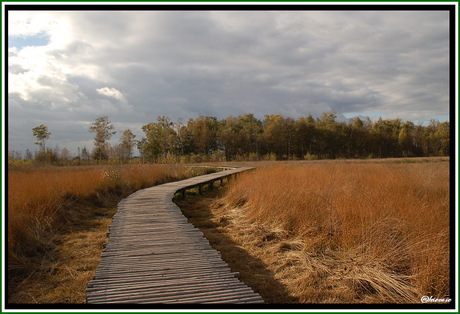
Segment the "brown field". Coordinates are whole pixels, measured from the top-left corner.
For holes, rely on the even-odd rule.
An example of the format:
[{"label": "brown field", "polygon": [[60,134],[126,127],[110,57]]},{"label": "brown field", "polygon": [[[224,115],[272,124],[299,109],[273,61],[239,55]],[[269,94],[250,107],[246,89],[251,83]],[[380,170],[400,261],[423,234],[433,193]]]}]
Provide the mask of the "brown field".
[{"label": "brown field", "polygon": [[[420,296],[447,297],[449,289],[449,158],[439,159],[410,159],[367,161],[326,161],[271,163],[251,163],[261,167],[253,172],[242,174],[225,189],[219,199],[197,199],[199,203],[189,213],[202,228],[210,241],[222,254],[233,270],[241,272],[241,278],[256,290],[270,303],[389,303],[420,302]],[[152,185],[196,175],[206,169],[192,171],[183,166],[153,165],[120,165],[116,166],[51,167],[31,169],[10,169],[8,173],[8,303],[85,303],[85,287],[97,267],[109,224],[120,200],[136,190]],[[181,202],[189,207],[192,197]]]},{"label": "brown field", "polygon": [[184,207],[184,213],[201,226],[209,240],[222,254],[234,271],[240,271],[242,279],[262,295],[268,303],[419,303],[422,296],[449,297],[449,162],[422,162],[392,160],[392,162],[364,163],[330,162],[288,163],[265,167],[241,175],[222,196],[205,209],[207,203],[201,199],[196,206],[188,199],[177,202]]},{"label": "brown field", "polygon": [[193,175],[200,174],[202,170],[193,171],[183,166],[153,165],[108,165],[104,166],[21,168],[8,170],[8,299],[10,303],[85,303],[85,287],[98,265],[103,243],[107,240],[106,233],[112,217],[116,210],[116,205],[120,200],[136,190],[164,182],[182,179]]}]

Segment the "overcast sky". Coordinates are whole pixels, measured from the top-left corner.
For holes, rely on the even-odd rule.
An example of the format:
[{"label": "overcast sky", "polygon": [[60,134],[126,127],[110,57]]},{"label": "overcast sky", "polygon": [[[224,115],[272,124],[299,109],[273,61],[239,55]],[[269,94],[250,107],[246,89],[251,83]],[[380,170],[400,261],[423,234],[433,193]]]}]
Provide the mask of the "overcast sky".
[{"label": "overcast sky", "polygon": [[444,122],[449,118],[449,16],[447,11],[153,11],[95,11],[91,12],[67,11],[9,11],[8,16],[8,94],[9,150],[37,150],[31,128],[45,123],[52,134],[48,142],[49,147],[66,147],[75,155],[78,147],[92,148],[94,134],[87,132],[91,122],[101,115],[107,115],[118,131],[111,143],[117,143],[122,130],[130,128],[140,140],[143,135],[140,127],[163,115],[186,121],[201,115],[215,116],[220,119],[252,112],[260,120],[267,114],[280,114],[294,118],[334,110],[339,117],[367,116],[374,118],[392,119],[397,118],[418,122],[434,118]]}]

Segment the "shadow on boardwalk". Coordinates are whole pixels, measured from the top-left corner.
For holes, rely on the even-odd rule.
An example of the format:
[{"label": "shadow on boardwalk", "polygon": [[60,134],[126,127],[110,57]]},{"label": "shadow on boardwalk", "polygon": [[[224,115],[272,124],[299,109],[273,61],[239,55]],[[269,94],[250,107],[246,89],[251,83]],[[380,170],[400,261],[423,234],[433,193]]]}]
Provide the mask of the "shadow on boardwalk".
[{"label": "shadow on boardwalk", "polygon": [[223,225],[213,221],[213,214],[210,208],[211,205],[220,194],[222,190],[216,191],[208,191],[205,196],[188,195],[186,199],[175,198],[174,201],[180,208],[190,223],[201,230],[210,243],[212,247],[220,252],[223,260],[228,264],[232,271],[240,273],[240,280],[252,288],[255,292],[259,293],[266,303],[271,304],[293,304],[298,303],[298,299],[290,296],[285,286],[275,279],[273,272],[268,269],[266,264],[259,259],[251,255],[242,248],[240,244],[232,240],[228,234],[223,229]]}]

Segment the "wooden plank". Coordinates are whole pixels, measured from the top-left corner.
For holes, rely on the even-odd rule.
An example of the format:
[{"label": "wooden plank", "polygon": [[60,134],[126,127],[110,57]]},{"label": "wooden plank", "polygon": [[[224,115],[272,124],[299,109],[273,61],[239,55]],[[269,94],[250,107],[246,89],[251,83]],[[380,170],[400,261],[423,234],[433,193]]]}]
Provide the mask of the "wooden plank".
[{"label": "wooden plank", "polygon": [[[216,271],[207,270],[193,269],[188,272],[181,273],[169,272],[153,272],[155,273],[148,272],[133,274],[123,274],[121,277],[118,273],[114,275],[93,279],[87,290],[99,290],[107,284],[113,285],[122,284],[130,284],[141,283],[145,281],[154,282],[159,286],[167,286],[171,285],[178,286],[185,284],[201,284],[198,279],[203,278],[203,275],[206,275],[207,283],[212,283],[216,281],[220,284],[225,280],[232,280],[232,282],[237,282],[232,279],[236,276],[229,277],[215,272]],[[172,275],[180,275],[180,281],[173,281],[177,279]],[[156,280],[159,278],[165,279],[164,276],[168,276],[167,281],[163,280]]]},{"label": "wooden plank", "polygon": [[[95,273],[95,278],[106,277],[115,277],[113,278],[125,277],[136,272],[141,272],[146,273],[152,276],[160,275],[169,271],[171,275],[187,273],[186,268],[179,269],[172,267],[168,266],[150,267],[137,267],[133,266],[133,267],[123,269],[122,267],[113,267],[102,269],[98,269]],[[190,265],[190,271],[200,270],[204,273],[207,272],[211,273],[211,271],[215,274],[221,277],[231,277],[232,272],[228,270],[228,272],[221,272],[223,271],[227,271],[227,268],[223,266],[217,264],[212,267],[208,265]]]},{"label": "wooden plank", "polygon": [[[157,252],[163,252],[167,255],[166,250],[163,250],[159,247],[154,248],[150,247],[139,249],[133,249],[129,247],[125,249],[112,250],[106,251],[108,250],[102,252],[101,256],[105,257],[109,257],[109,256],[113,257],[132,256],[138,256],[153,255]],[[219,252],[205,247],[201,249],[208,256],[220,256]],[[174,252],[178,254],[185,254],[189,252],[196,254],[196,250],[192,250],[189,248],[177,248]]]},{"label": "wooden plank", "polygon": [[[141,303],[167,303],[171,304],[178,303],[183,303],[187,304],[196,303],[203,303],[209,301],[214,301],[219,300],[215,303],[231,303],[240,300],[244,300],[244,298],[248,297],[250,293],[246,293],[236,292],[234,293],[226,291],[224,292],[208,292],[188,294],[184,294],[168,296],[158,296],[153,292],[147,292],[130,295],[125,294],[125,295],[113,297],[111,301],[105,301],[108,303],[134,303],[132,302]],[[104,297],[98,298],[103,299]]]},{"label": "wooden plank", "polygon": [[219,291],[223,290],[228,292],[242,291],[247,292],[249,288],[245,288],[238,282],[227,282],[221,281],[219,282],[216,281],[212,282],[208,282],[180,284],[173,283],[167,284],[160,284],[149,282],[145,282],[134,285],[128,284],[108,285],[103,289],[94,293],[95,297],[99,291],[102,296],[102,292],[110,292],[110,296],[123,295],[127,292],[137,293],[136,291],[144,290],[155,291],[156,295],[166,294],[171,297],[175,293],[179,294],[179,293],[199,291]]},{"label": "wooden plank", "polygon": [[111,262],[111,261],[100,263],[102,271],[104,268],[112,270],[117,269],[124,270],[125,267],[129,267],[130,270],[139,268],[155,270],[156,269],[162,269],[166,268],[171,269],[178,268],[178,266],[181,268],[185,268],[189,265],[190,267],[195,266],[203,265],[207,265],[210,267],[218,268],[222,267],[222,268],[226,269],[226,265],[222,264],[217,260],[197,260],[195,259],[188,261],[184,259],[179,260],[169,260],[163,261],[159,260],[155,260],[155,262],[150,263],[147,261],[119,261]]},{"label": "wooden plank", "polygon": [[[127,290],[118,292],[110,291],[111,299],[125,300],[130,299],[131,302],[135,300],[147,300],[151,303],[164,303],[166,302],[170,303],[180,301],[189,303],[192,302],[199,302],[218,299],[222,301],[224,299],[237,300],[248,296],[248,291],[242,290],[231,290],[227,289],[221,290],[216,290],[215,287],[205,287],[201,288],[192,288],[173,291],[166,291],[144,290],[135,291],[131,294],[127,294]],[[94,301],[107,299],[106,295],[102,295],[96,296],[92,299]]]},{"label": "wooden plank", "polygon": [[[189,263],[184,260],[176,262],[156,260],[152,265],[147,264],[141,265],[132,265],[135,263],[127,264],[108,264],[105,262],[95,272],[96,276],[101,274],[119,272],[119,274],[127,273],[131,273],[135,271],[150,271],[148,272],[167,270],[174,270],[181,271],[189,266],[192,269],[204,268],[207,269],[214,269],[215,271],[219,271],[219,269],[227,270],[228,269],[227,265],[214,261],[191,262]],[[130,264],[132,266],[127,268]]]},{"label": "wooden plank", "polygon": [[118,294],[111,294],[107,293],[96,296],[92,296],[88,297],[88,301],[92,303],[136,303],[140,304],[145,303],[159,303],[163,304],[186,303],[263,303],[263,299],[252,291],[242,291],[229,292],[229,290],[221,291],[217,291],[211,287],[205,291],[197,289],[172,291],[169,292],[163,291],[159,293],[155,291],[147,290],[142,290],[137,293],[127,293],[130,291],[122,291]]},{"label": "wooden plank", "polygon": [[92,290],[96,291],[109,286],[113,286],[130,284],[132,285],[141,284],[144,282],[155,283],[155,285],[161,287],[166,286],[197,285],[202,284],[204,278],[206,279],[205,283],[210,284],[216,283],[220,285],[224,282],[241,284],[235,277],[221,276],[218,274],[213,273],[209,271],[204,271],[200,274],[197,270],[192,272],[180,274],[168,273],[160,274],[156,273],[153,275],[150,273],[139,273],[131,275],[126,275],[118,277],[113,277],[116,276],[120,276],[118,274],[108,277],[97,278],[93,280],[92,284],[88,286],[88,290]]},{"label": "wooden plank", "polygon": [[191,280],[196,283],[200,282],[205,278],[210,281],[219,280],[233,280],[237,278],[231,273],[226,274],[224,273],[213,272],[208,269],[202,270],[200,274],[197,268],[191,270],[191,272],[169,272],[157,270],[150,271],[146,270],[133,270],[122,273],[116,272],[111,272],[96,274],[90,285],[92,289],[97,286],[94,285],[103,285],[104,282],[111,283],[127,281],[128,282],[132,282],[136,281],[141,282],[147,280],[155,280],[159,282],[168,281],[168,282],[177,280],[177,283],[183,282],[189,280]]},{"label": "wooden plank", "polygon": [[124,261],[128,260],[131,262],[141,262],[147,260],[152,262],[160,258],[166,261],[177,261],[181,260],[190,261],[194,260],[199,261],[203,261],[220,260],[221,259],[221,255],[208,250],[205,258],[194,250],[195,251],[168,251],[164,250],[162,251],[158,250],[156,251],[147,253],[143,255],[133,255],[136,253],[128,254],[124,251],[114,252],[114,254],[104,254],[102,255],[105,259],[109,259],[114,262],[120,261]]},{"label": "wooden plank", "polygon": [[221,285],[224,283],[228,284],[235,283],[242,284],[235,277],[223,276],[209,272],[203,272],[200,274],[196,272],[180,274],[174,277],[174,274],[166,273],[164,275],[158,274],[153,275],[147,272],[136,273],[132,275],[127,275],[116,277],[120,275],[116,274],[113,276],[98,278],[94,279],[87,289],[93,291],[98,291],[102,289],[105,289],[110,286],[122,285],[128,284],[133,285],[141,284],[144,282],[156,283],[154,284],[160,287],[171,286],[194,285],[198,285],[203,284],[204,278],[206,284],[213,284],[215,283]]}]

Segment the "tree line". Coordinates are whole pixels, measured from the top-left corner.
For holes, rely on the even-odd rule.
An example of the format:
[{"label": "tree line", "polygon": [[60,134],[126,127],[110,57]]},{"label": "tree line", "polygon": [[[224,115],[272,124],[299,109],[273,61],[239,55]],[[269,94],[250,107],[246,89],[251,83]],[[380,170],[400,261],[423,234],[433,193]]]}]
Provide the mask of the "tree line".
[{"label": "tree line", "polygon": [[404,122],[400,119],[387,120],[379,119],[373,123],[369,118],[355,118],[347,122],[338,122],[335,112],[327,112],[315,119],[311,115],[295,119],[278,115],[266,115],[262,121],[249,114],[219,120],[212,116],[202,116],[188,120],[187,124],[173,123],[169,117],[158,117],[157,121],[142,126],[145,136],[137,144],[143,158],[149,161],[158,161],[173,156],[199,156],[203,159],[242,160],[260,160],[264,159],[277,160],[355,158],[417,157],[434,156],[448,156],[450,151],[450,122],[440,122],[432,120],[428,126],[416,125],[410,121]]},{"label": "tree line", "polygon": [[[189,119],[187,123],[173,122],[170,117],[160,116],[155,121],[142,126],[143,136],[139,141],[130,129],[123,130],[118,144],[110,145],[109,140],[117,132],[107,116],[98,117],[87,130],[94,134],[94,147],[90,153],[86,147],[82,149],[78,148],[78,155],[73,158],[76,162],[84,162],[113,160],[126,162],[132,159],[135,146],[139,149],[141,160],[145,162],[189,162],[212,161],[275,160],[358,158],[415,157],[444,156],[450,155],[450,123],[431,120],[427,126],[417,125],[409,121],[404,122],[400,119],[384,120],[380,118],[374,122],[368,117],[364,118],[357,117],[346,122],[337,121],[337,115],[332,111],[323,113],[321,117],[315,118],[311,115],[295,119],[275,114],[265,116],[263,120],[256,119],[252,113],[219,120],[213,116],[201,116]],[[56,162],[64,156],[68,158],[69,153],[65,148],[59,153],[45,147],[45,142],[51,134],[44,124],[32,129],[40,151],[35,156],[35,160]]]}]

